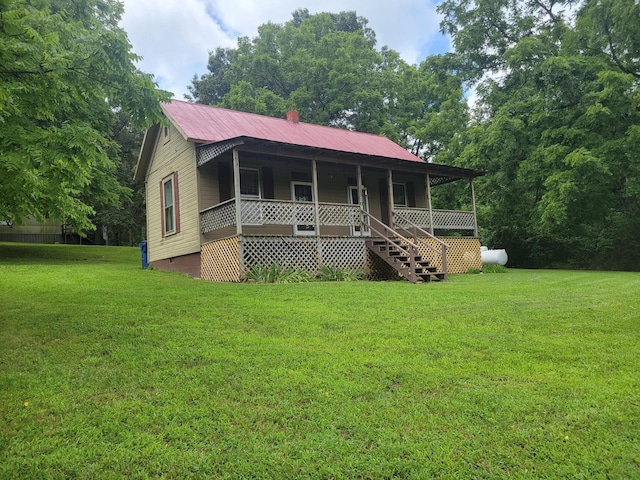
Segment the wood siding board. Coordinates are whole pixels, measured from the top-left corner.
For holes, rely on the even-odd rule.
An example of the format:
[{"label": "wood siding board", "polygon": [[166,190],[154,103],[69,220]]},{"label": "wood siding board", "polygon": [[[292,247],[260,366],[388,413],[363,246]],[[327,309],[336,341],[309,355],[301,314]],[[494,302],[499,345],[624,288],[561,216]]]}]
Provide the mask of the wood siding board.
[{"label": "wood siding board", "polygon": [[[197,173],[195,163],[195,144],[185,141],[178,131],[171,131],[170,140],[164,143],[158,134],[153,157],[149,166],[146,184],[147,188],[147,237],[150,262],[175,257],[196,253],[200,251],[199,208],[197,181]],[[176,228],[179,224],[179,232],[163,237],[164,228],[162,224],[164,215],[162,201],[162,189],[148,188],[159,183],[174,172],[178,172],[179,194],[176,211],[180,215],[179,223],[176,217]]]}]

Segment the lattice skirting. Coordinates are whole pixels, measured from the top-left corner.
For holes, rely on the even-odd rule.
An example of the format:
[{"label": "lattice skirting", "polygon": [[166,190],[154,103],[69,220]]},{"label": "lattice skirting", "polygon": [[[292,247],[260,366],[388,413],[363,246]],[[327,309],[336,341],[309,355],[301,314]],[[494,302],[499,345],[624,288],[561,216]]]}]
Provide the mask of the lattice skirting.
[{"label": "lattice skirting", "polygon": [[[380,258],[368,250],[365,245],[365,238],[353,237],[307,237],[285,236],[235,236],[225,239],[211,242],[202,246],[201,259],[202,263],[201,274],[203,279],[218,281],[237,282],[245,279],[245,272],[254,266],[270,266],[277,262],[281,267],[307,271],[312,276],[317,275],[323,265],[332,266],[353,272],[360,271],[370,280],[384,280],[397,278],[398,274]],[[447,256],[449,273],[465,273],[474,268],[481,269],[480,242],[478,238],[445,238],[444,241],[450,245]],[[420,254],[434,265],[442,268],[439,256],[430,249],[423,247]]]},{"label": "lattice skirting", "polygon": [[359,271],[368,272],[369,266],[364,239],[348,237],[307,237],[285,236],[244,236],[240,242],[241,256],[243,268],[245,272],[254,266],[270,266],[275,263],[279,264],[282,268],[292,268],[306,271],[311,275],[317,275],[323,265],[328,265],[354,272]]},{"label": "lattice skirting", "polygon": [[[482,265],[480,249],[480,239],[467,237],[441,237],[441,240],[448,244],[447,257],[448,273],[452,274],[461,273],[466,273],[472,269],[482,270]],[[420,249],[420,253],[422,257],[429,260],[432,264],[440,269],[442,268],[440,255],[427,247],[421,245]],[[439,250],[441,248],[432,240],[425,238],[424,241],[428,242]]]},{"label": "lattice skirting", "polygon": [[229,238],[218,240],[202,245],[201,250],[201,278],[206,280],[230,282],[239,282],[242,278],[242,272],[240,264],[239,246],[240,236],[235,236]]}]

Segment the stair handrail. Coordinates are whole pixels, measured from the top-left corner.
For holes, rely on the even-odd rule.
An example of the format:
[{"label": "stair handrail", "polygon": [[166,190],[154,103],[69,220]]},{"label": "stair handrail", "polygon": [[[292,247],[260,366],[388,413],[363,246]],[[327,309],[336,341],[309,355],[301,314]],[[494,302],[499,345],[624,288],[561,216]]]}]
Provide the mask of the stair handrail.
[{"label": "stair handrail", "polygon": [[[373,231],[377,234],[389,244],[393,245],[408,257],[410,265],[410,274],[413,279],[412,282],[415,283],[416,272],[416,265],[415,258],[418,254],[418,245],[381,221],[362,208],[360,208],[361,217],[360,226],[362,232],[365,227]],[[404,248],[403,244],[393,239],[381,232],[371,225],[371,220],[382,226],[384,231],[388,232],[398,238],[408,246],[408,249]],[[370,222],[365,222],[366,218]]]},{"label": "stair handrail", "polygon": [[[408,228],[396,225],[397,228],[413,234],[414,243],[421,243],[441,256],[442,267],[445,280],[448,278],[448,270],[446,252],[450,246],[429,232],[423,229],[395,210],[393,216],[407,223],[411,229],[413,227],[413,232]],[[440,245],[440,250],[418,236],[418,232],[433,240]],[[394,217],[394,225],[396,224]]]}]

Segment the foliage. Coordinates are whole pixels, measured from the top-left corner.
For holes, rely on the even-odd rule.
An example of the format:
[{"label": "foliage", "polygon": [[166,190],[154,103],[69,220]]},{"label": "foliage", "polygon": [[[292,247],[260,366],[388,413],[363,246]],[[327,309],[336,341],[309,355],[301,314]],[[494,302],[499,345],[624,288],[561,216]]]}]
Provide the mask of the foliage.
[{"label": "foliage", "polygon": [[640,367],[640,274],[510,269],[508,275],[452,275],[447,283],[413,285],[406,282],[316,282],[289,285],[227,284],[198,281],[171,272],[141,270],[138,249],[122,247],[29,246],[0,244],[0,419],[0,478],[379,478],[637,478],[640,459],[636,442],[640,433],[637,373]]},{"label": "foliage", "polygon": [[118,196],[110,202],[99,201],[103,196],[96,196],[96,190],[102,185],[94,184],[91,189],[91,196],[86,197],[86,202],[94,207],[95,215],[91,218],[94,224],[107,227],[109,245],[136,245],[145,238],[146,234],[145,199],[144,184],[133,179],[133,175],[138,157],[139,149],[142,143],[143,133],[139,130],[133,128],[128,117],[121,112],[117,112],[114,118],[111,138],[119,147],[115,168],[110,175],[111,184],[110,188],[104,190]]},{"label": "foliage", "polygon": [[435,159],[466,123],[468,115],[460,78],[456,75],[457,63],[452,56],[432,57],[418,66],[409,65],[400,58],[398,53],[385,47],[376,50],[375,33],[367,25],[368,21],[352,12],[310,14],[305,8],[294,12],[291,20],[282,25],[271,23],[261,25],[255,38],[239,38],[236,48],[218,48],[210,53],[208,68],[209,72],[193,79],[190,98],[199,102],[283,118],[287,110],[298,109],[302,121],[384,135],[428,159]]},{"label": "foliage", "polygon": [[118,147],[111,135],[115,112],[120,112],[130,118],[134,128],[141,128],[160,119],[158,100],[167,98],[167,94],[157,91],[151,77],[136,70],[134,62],[139,58],[133,54],[125,33],[118,25],[123,6],[115,0],[82,0],[75,2],[56,0],[3,0],[0,4],[0,176],[0,218],[10,219],[18,223],[27,216],[58,218],[81,230],[92,229],[90,218],[95,211],[89,198],[95,199],[96,204],[115,205],[125,193],[113,179],[114,163],[118,156]]},{"label": "foliage", "polygon": [[506,266],[501,265],[491,264],[488,264],[483,266],[482,272],[485,273],[491,274],[492,273],[506,273],[509,271]]},{"label": "foliage", "polygon": [[311,278],[306,271],[282,267],[277,263],[273,263],[270,267],[266,267],[257,265],[251,267],[247,273],[247,280],[252,282],[263,283],[297,283],[308,282]]},{"label": "foliage", "polygon": [[487,177],[477,182],[479,223],[484,227],[484,241],[507,249],[514,266],[556,265],[623,269],[637,269],[640,264],[640,238],[635,217],[640,206],[640,156],[638,148],[640,125],[640,70],[636,53],[639,42],[637,23],[640,7],[634,0],[581,2],[573,22],[566,9],[576,3],[532,0],[490,0],[472,3],[462,0],[448,0],[439,7],[444,16],[442,30],[451,33],[467,79],[477,83],[478,103],[473,124],[464,134],[457,161],[459,165],[488,170]]},{"label": "foliage", "polygon": [[353,271],[343,268],[335,267],[337,266],[323,265],[317,278],[322,281],[352,281],[361,280],[363,277],[363,273],[361,270]]}]

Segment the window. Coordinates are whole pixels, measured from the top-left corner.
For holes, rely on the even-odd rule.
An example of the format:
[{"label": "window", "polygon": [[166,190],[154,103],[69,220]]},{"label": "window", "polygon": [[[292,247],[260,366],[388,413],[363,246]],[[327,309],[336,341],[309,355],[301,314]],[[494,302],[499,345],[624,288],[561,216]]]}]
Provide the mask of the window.
[{"label": "window", "polygon": [[260,198],[260,186],[259,169],[240,168],[240,190],[241,196],[249,198]]},{"label": "window", "polygon": [[161,181],[162,221],[163,236],[174,234],[179,232],[179,221],[178,198],[177,171],[172,174]]},{"label": "window", "polygon": [[408,205],[407,202],[406,188],[405,184],[399,183],[393,183],[393,198],[394,206],[401,206],[405,207]]}]

